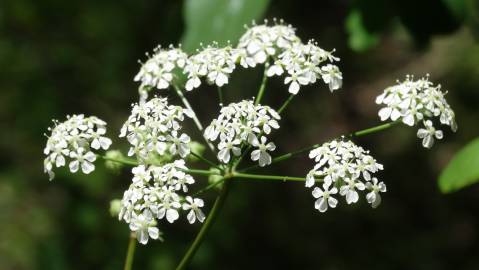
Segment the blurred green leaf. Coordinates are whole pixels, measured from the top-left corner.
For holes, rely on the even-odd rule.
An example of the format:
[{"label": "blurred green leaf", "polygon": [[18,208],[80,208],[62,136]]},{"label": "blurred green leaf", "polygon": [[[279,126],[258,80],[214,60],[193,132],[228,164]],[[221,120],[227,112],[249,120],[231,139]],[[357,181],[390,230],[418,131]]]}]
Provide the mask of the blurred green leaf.
[{"label": "blurred green leaf", "polygon": [[346,19],[346,23],[345,27],[349,35],[348,42],[350,48],[354,50],[359,52],[367,50],[378,43],[379,39],[378,35],[373,33],[369,32],[364,25],[362,16],[361,12],[357,9],[353,9],[349,14]]},{"label": "blurred green leaf", "polygon": [[451,13],[458,21],[463,21],[466,15],[466,0],[442,0]]},{"label": "blurred green leaf", "polygon": [[218,42],[220,46],[226,44],[228,40],[236,42],[243,33],[245,24],[249,24],[253,20],[261,18],[269,3],[269,0],[233,0],[229,1],[219,0],[186,0],[183,11],[185,22],[185,32],[182,39],[182,46],[185,51],[192,52],[200,46],[200,43],[208,44],[214,41]]},{"label": "blurred green leaf", "polygon": [[445,193],[453,192],[479,181],[479,138],[476,138],[457,153],[442,172],[439,179],[439,187],[442,192]]}]

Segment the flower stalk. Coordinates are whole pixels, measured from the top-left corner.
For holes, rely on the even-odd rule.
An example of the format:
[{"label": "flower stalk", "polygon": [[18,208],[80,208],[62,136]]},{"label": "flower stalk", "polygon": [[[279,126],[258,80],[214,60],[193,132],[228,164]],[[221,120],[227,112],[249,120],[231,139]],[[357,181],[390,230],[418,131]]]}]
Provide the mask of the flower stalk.
[{"label": "flower stalk", "polygon": [[216,200],[211,210],[196,237],[193,242],[189,247],[187,251],[175,270],[181,270],[186,269],[199,247],[203,241],[207,233],[216,219],[220,210],[224,204],[224,203],[229,192],[230,186],[230,179],[225,178],[224,184],[219,195]]},{"label": "flower stalk", "polygon": [[124,270],[131,270],[133,262],[135,250],[137,241],[136,240],[136,236],[134,232],[131,232],[130,234],[129,241],[128,245],[126,258],[124,268]]},{"label": "flower stalk", "polygon": [[269,65],[267,61],[264,66],[264,71],[260,87],[258,91],[257,97],[255,99],[255,105],[261,104],[260,103],[264,95],[265,90],[268,76],[267,77],[267,72]]}]

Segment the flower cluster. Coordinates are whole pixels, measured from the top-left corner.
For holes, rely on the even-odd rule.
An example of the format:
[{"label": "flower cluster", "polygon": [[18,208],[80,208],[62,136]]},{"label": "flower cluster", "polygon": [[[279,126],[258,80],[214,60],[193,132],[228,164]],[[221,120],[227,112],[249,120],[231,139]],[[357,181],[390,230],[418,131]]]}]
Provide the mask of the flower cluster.
[{"label": "flower cluster", "polygon": [[233,103],[221,109],[220,114],[216,120],[215,118],[205,130],[205,138],[213,142],[219,139],[218,148],[218,159],[224,163],[229,163],[232,155],[237,156],[241,156],[242,146],[249,145],[256,149],[251,152],[252,161],[258,161],[260,166],[265,166],[271,164],[271,155],[267,152],[275,150],[275,144],[267,141],[266,135],[270,134],[273,129],[278,129],[280,116],[277,112],[268,106],[256,105],[250,100],[244,100],[238,103]]},{"label": "flower cluster", "polygon": [[400,82],[396,85],[386,88],[383,93],[376,98],[376,103],[381,104],[386,106],[379,110],[379,115],[382,121],[390,119],[394,121],[401,120],[405,125],[412,126],[422,122],[425,127],[418,130],[417,135],[422,141],[423,147],[430,148],[434,145],[434,138],[439,139],[443,137],[442,131],[435,128],[432,121],[434,117],[439,118],[439,122],[444,125],[448,125],[454,132],[458,129],[455,120],[455,115],[445,98],[446,93],[442,93],[440,85],[434,86],[429,80],[428,76],[415,81],[412,76],[407,76],[405,81]]},{"label": "flower cluster", "polygon": [[[301,86],[315,83],[317,79],[322,79],[329,87],[331,91],[339,89],[342,85],[342,74],[337,66],[332,63],[339,60],[331,52],[323,50],[313,41],[303,44],[300,38],[295,35],[295,29],[291,26],[275,20],[275,24],[270,26],[266,20],[264,24],[251,26],[240,39],[236,47],[227,46],[220,49],[217,43],[204,47],[195,54],[189,57],[178,48],[170,47],[167,51],[160,48],[155,49],[155,53],[143,64],[140,71],[135,77],[135,81],[141,81],[140,92],[142,101],[146,100],[148,91],[152,88],[164,89],[168,88],[173,78],[172,70],[176,67],[182,69],[187,76],[185,88],[188,92],[199,87],[204,76],[208,83],[221,87],[229,83],[229,77],[238,64],[245,68],[254,67],[259,64],[264,64],[268,66],[266,71],[269,77],[286,73],[285,84],[289,86],[289,93],[297,94]],[[327,60],[329,64],[321,66]]]},{"label": "flower cluster", "polygon": [[189,223],[193,223],[197,220],[203,223],[205,216],[201,209],[204,205],[203,200],[189,196],[183,197],[179,194],[188,192],[188,186],[195,182],[192,176],[186,173],[187,168],[183,160],[177,160],[161,166],[151,165],[140,165],[132,169],[133,179],[129,189],[124,192],[119,215],[119,220],[124,220],[136,234],[138,241],[143,244],[147,243],[149,238],[156,239],[161,239],[161,235],[159,230],[156,225],[159,220],[165,219],[170,223],[175,222],[179,217],[180,210],[188,211],[187,218]]},{"label": "flower cluster", "polygon": [[332,64],[328,64],[321,67],[320,66],[323,62],[328,61],[332,63],[335,61],[339,61],[339,58],[334,57],[332,53],[321,49],[314,41],[310,41],[306,44],[300,43],[301,42],[295,43],[293,45],[278,56],[273,65],[268,68],[267,73],[268,76],[282,75],[286,71],[287,75],[286,75],[284,83],[289,85],[288,91],[292,94],[298,94],[301,85],[305,85],[314,84],[319,77],[328,85],[331,92],[338,89],[342,86],[342,74],[337,66]]},{"label": "flower cluster", "polygon": [[179,106],[169,105],[166,98],[161,98],[155,97],[147,102],[138,104],[133,104],[132,112],[128,119],[121,128],[120,137],[126,137],[131,146],[128,153],[128,156],[136,155],[140,161],[150,158],[152,154],[163,155],[167,152],[173,156],[178,155],[183,158],[187,156],[190,152],[189,144],[191,139],[186,133],[180,133],[181,127],[180,122],[184,120],[184,116],[192,116],[192,112]]},{"label": "flower cluster", "polygon": [[209,84],[214,84],[220,87],[228,83],[228,78],[235,68],[235,64],[232,47],[218,48],[215,43],[213,46],[208,46],[202,50],[199,50],[198,53],[188,58],[184,71],[188,78],[185,87],[186,91],[191,91],[192,89],[197,88],[201,85],[200,77],[206,77]]},{"label": "flower cluster", "polygon": [[148,55],[149,59],[143,64],[139,72],[133,80],[142,82],[139,89],[141,100],[146,101],[148,94],[148,92],[151,88],[164,89],[168,88],[173,78],[173,72],[175,67],[182,68],[184,67],[187,59],[187,54],[180,49],[171,46],[167,49],[163,49],[160,47],[155,48],[153,56]]},{"label": "flower cluster", "polygon": [[60,167],[65,166],[68,157],[70,158],[69,167],[71,172],[76,173],[80,168],[83,173],[88,174],[92,172],[95,167],[93,163],[96,159],[96,154],[92,151],[102,149],[107,150],[110,146],[112,142],[110,139],[104,136],[106,132],[106,123],[95,116],[87,117],[81,115],[76,115],[68,116],[66,121],[61,123],[54,120],[54,127],[49,129],[51,132],[43,152],[47,156],[44,161],[44,170],[49,176],[51,181],[54,177],[53,167]]},{"label": "flower cluster", "polygon": [[279,54],[284,50],[289,48],[294,44],[300,42],[300,39],[296,36],[294,28],[289,25],[285,25],[281,22],[273,26],[268,26],[267,21],[262,25],[255,25],[247,30],[245,34],[240,39],[237,48],[237,53],[239,57],[240,64],[245,68],[254,67],[258,64],[262,64],[266,62],[268,58]]},{"label": "flower cluster", "polygon": [[386,192],[386,187],[383,182],[379,182],[377,178],[371,175],[383,169],[383,166],[376,161],[366,150],[350,141],[336,140],[326,143],[310,152],[309,157],[314,160],[316,164],[306,177],[306,187],[313,187],[316,182],[323,181],[322,187],[314,187],[312,194],[315,199],[315,208],[324,213],[330,207],[335,208],[338,202],[338,200],[332,196],[338,193],[345,197],[347,204],[356,203],[359,198],[358,191],[368,190],[366,198],[373,208],[377,207],[381,201],[380,192]]}]

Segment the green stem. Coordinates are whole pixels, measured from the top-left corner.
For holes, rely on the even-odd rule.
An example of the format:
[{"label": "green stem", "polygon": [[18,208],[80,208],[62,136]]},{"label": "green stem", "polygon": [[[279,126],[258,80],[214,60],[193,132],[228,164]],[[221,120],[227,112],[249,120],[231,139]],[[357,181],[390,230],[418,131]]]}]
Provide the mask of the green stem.
[{"label": "green stem", "polygon": [[266,86],[267,80],[267,70],[269,66],[269,64],[267,61],[264,66],[264,70],[261,84],[256,98],[254,104],[257,105],[259,104],[263,97]]},{"label": "green stem", "polygon": [[229,189],[230,185],[230,180],[225,180],[223,187],[212,208],[201,228],[199,232],[182,259],[176,269],[177,270],[181,270],[186,268],[195,254],[205,237],[218,215],[219,212],[223,205],[228,194]]},{"label": "green stem", "polygon": [[97,154],[97,157],[100,158],[101,158],[106,161],[110,161],[120,163],[126,165],[137,166],[138,164],[138,162],[134,160],[130,159],[122,158],[124,159],[111,158],[106,156],[100,155]]},{"label": "green stem", "polygon": [[[375,133],[380,131],[385,130],[401,122],[397,121],[394,121],[396,122],[392,122],[365,129],[354,132],[349,134],[345,136],[346,138],[361,137],[366,135]],[[319,147],[323,144],[321,142],[320,144],[316,144],[303,148],[299,150],[284,154],[280,156],[273,158],[271,164],[279,162],[286,160],[295,156],[311,150],[315,148]],[[254,165],[240,170],[241,172],[250,170],[255,169],[259,167],[259,165]],[[337,137],[335,138],[339,138],[341,137]]]},{"label": "green stem", "polygon": [[396,122],[391,122],[373,127],[371,128],[365,129],[358,131],[352,133],[347,136],[349,137],[359,137],[374,133],[384,130],[385,130],[401,122],[399,121],[394,121]]},{"label": "green stem", "polygon": [[278,110],[277,112],[280,114],[282,113],[285,108],[286,110],[286,108],[294,97],[296,95],[292,94],[288,97],[288,98]]},{"label": "green stem", "polygon": [[224,106],[223,105],[223,99],[222,88],[218,86],[217,88],[219,101],[220,103],[220,107]]},{"label": "green stem", "polygon": [[131,270],[132,268],[136,244],[137,241],[136,240],[135,233],[131,232],[133,233],[130,233],[129,241],[126,258],[124,268],[124,270]]},{"label": "green stem", "polygon": [[189,153],[194,156],[200,160],[201,160],[209,165],[218,169],[222,170],[222,168],[218,165],[202,156],[192,151]]},{"label": "green stem", "polygon": [[233,177],[238,178],[256,179],[261,180],[271,180],[290,181],[303,181],[303,183],[306,179],[303,177],[282,176],[270,175],[246,174],[248,173],[233,173]]},{"label": "green stem", "polygon": [[203,126],[200,121],[197,117],[195,112],[190,104],[186,98],[183,94],[181,90],[177,85],[173,84],[175,91],[187,109],[194,113],[192,117],[195,124],[202,135],[206,143],[212,152],[215,153],[215,149],[213,145],[204,137],[203,130]]}]

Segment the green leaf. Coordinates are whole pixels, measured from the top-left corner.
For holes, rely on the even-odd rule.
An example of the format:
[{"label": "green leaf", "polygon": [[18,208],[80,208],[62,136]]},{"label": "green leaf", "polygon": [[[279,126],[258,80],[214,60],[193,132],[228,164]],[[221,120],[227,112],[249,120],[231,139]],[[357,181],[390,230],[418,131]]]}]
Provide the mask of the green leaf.
[{"label": "green leaf", "polygon": [[374,33],[369,32],[364,25],[363,21],[362,14],[358,9],[353,9],[346,18],[346,22],[345,26],[347,31],[349,35],[348,41],[350,48],[354,50],[359,52],[367,50],[378,43],[379,39],[378,35]]},{"label": "green leaf", "polygon": [[476,138],[457,153],[442,172],[439,178],[439,188],[444,193],[449,193],[460,189],[479,181],[479,138]]},{"label": "green leaf", "polygon": [[186,0],[183,11],[185,22],[185,32],[182,38],[182,48],[187,52],[191,52],[200,47],[200,43],[207,45],[214,41],[218,42],[220,46],[225,45],[229,40],[235,44],[245,31],[244,25],[249,24],[254,20],[260,19],[263,15],[269,3],[269,0],[233,0],[229,1],[221,0]]}]

